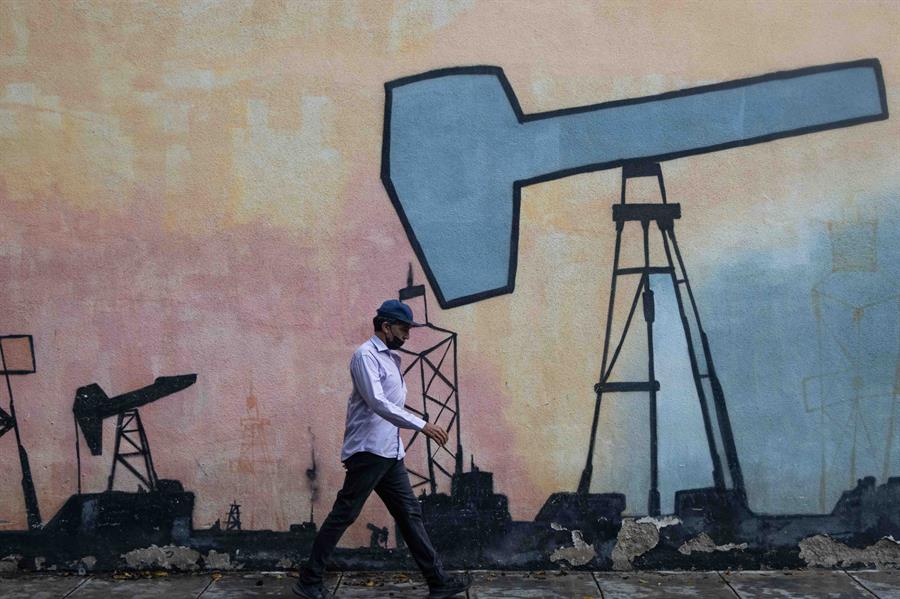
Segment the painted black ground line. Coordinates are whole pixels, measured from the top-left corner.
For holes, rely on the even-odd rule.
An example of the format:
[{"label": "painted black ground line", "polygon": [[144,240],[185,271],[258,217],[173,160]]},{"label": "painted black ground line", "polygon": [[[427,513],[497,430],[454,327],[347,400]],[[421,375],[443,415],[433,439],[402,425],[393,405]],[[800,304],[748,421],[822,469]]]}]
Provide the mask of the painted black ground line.
[{"label": "painted black ground line", "polygon": [[94,577],[90,576],[84,578],[81,582],[69,591],[64,595],[63,595],[62,599],[65,599],[69,597],[73,594],[90,580]]},{"label": "painted black ground line", "polygon": [[591,575],[600,593],[600,599],[605,599],[605,596],[599,581],[595,572],[591,571]]},{"label": "painted black ground line", "polygon": [[724,577],[720,571],[716,571],[716,573],[719,577],[726,585],[732,592],[734,595],[740,599],[741,596],[739,594],[733,587],[728,580]]},{"label": "painted black ground line", "polygon": [[879,596],[866,586],[858,579],[845,569],[842,568],[842,571],[863,589],[878,599]]},{"label": "painted black ground line", "polygon": [[208,589],[216,580],[217,579],[211,576],[210,575],[210,579],[206,585],[198,594],[195,599],[199,599]]}]

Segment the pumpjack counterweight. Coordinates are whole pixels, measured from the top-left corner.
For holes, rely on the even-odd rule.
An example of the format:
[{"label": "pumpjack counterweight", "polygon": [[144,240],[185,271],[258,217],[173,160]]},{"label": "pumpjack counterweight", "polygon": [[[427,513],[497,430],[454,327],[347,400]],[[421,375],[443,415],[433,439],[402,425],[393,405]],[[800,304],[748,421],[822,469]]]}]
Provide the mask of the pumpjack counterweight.
[{"label": "pumpjack counterweight", "polygon": [[[604,393],[647,393],[649,397],[651,483],[648,495],[648,514],[659,515],[657,394],[661,387],[655,376],[654,342],[655,298],[650,276],[669,274],[685,338],[692,376],[702,417],[713,469],[712,476],[715,489],[725,491],[729,483],[741,501],[746,502],[744,482],[722,388],[716,372],[707,336],[704,330],[674,230],[674,222],[681,217],[680,204],[668,204],[660,166],[656,164],[630,164],[623,167],[621,201],[613,207],[616,237],[600,378],[594,389],[596,396],[587,459],[578,487],[579,494],[589,494],[600,409]],[[610,380],[640,300],[646,326],[647,346],[647,380],[616,382]],[[611,353],[611,346],[618,277],[640,276],[620,338]],[[620,268],[623,229],[629,221],[641,224],[643,247],[643,266]],[[627,179],[653,176],[658,180],[662,203],[626,204]],[[660,232],[666,260],[665,265],[651,265],[650,255],[651,224],[655,224]],[[730,481],[726,481],[719,446],[714,429],[718,429]],[[694,342],[695,333],[702,343],[699,356]],[[709,406],[708,397],[712,398],[715,422]]]}]

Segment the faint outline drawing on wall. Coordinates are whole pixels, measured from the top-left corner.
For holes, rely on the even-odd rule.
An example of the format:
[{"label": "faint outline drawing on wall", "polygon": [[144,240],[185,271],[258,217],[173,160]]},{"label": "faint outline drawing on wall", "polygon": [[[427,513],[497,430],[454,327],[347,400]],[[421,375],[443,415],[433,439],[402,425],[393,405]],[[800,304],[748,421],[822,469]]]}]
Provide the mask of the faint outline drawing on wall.
[{"label": "faint outline drawing on wall", "polygon": [[[238,475],[240,492],[244,495],[243,504],[247,508],[247,496],[260,489],[267,489],[271,504],[274,509],[273,515],[275,528],[280,531],[286,528],[286,519],[278,497],[277,484],[277,463],[272,454],[269,440],[271,427],[271,419],[262,416],[259,406],[259,398],[254,394],[252,382],[246,400],[246,413],[240,419],[240,444],[238,457],[228,463],[230,471]],[[251,529],[256,527],[256,513],[245,509],[244,515]]]},{"label": "faint outline drawing on wall", "polygon": [[[879,277],[877,219],[857,214],[850,218],[826,223],[831,245],[832,270],[814,285],[811,291],[811,301],[816,323],[819,372],[802,380],[805,411],[819,415],[820,443],[819,507],[824,510],[828,504],[829,464],[839,465],[838,470],[847,472],[849,483],[854,485],[858,475],[858,464],[862,456],[881,463],[881,480],[887,480],[892,473],[896,423],[900,393],[900,296],[895,284],[886,283],[887,293],[871,295],[873,277]],[[884,413],[870,409],[877,402],[889,402],[886,422],[882,419]],[[843,439],[849,442],[849,455],[842,455],[840,449]],[[875,428],[885,428],[883,439]],[[837,488],[842,488],[846,481],[836,481]]]}]

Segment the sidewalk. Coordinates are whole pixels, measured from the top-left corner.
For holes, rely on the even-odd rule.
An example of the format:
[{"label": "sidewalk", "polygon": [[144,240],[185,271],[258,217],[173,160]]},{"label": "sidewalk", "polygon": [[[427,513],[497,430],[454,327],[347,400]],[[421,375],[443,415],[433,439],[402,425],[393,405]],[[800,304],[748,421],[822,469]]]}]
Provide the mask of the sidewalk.
[{"label": "sidewalk", "polygon": [[[694,597],[703,599],[766,598],[863,598],[900,599],[900,571],[816,571],[713,572],[642,572],[619,573],[601,572],[512,572],[472,571],[474,583],[468,594],[469,599],[482,598],[638,599],[673,597]],[[115,597],[139,599],[152,598],[240,599],[247,597],[293,597],[289,589],[292,580],[287,573],[238,573],[191,575],[151,575],[145,578],[125,578],[101,575],[84,577],[49,575],[32,575],[0,578],[0,599],[47,599],[56,598],[97,599]],[[427,597],[427,589],[418,575],[396,572],[376,573],[349,572],[330,575],[329,584],[339,598],[383,598],[402,599]]]}]

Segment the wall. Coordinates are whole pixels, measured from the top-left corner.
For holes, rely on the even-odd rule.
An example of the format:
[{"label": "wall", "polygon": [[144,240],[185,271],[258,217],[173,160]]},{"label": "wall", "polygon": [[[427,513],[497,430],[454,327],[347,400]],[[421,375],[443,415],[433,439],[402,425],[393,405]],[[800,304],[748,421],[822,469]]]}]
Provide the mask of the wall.
[{"label": "wall", "polygon": [[[443,68],[493,64],[501,68],[525,115],[632,98],[800,68],[875,58],[883,71],[888,113],[897,113],[900,19],[892,3],[584,2],[234,2],[0,3],[0,297],[2,332],[33,335],[36,373],[11,377],[22,443],[27,450],[43,520],[47,522],[78,489],[72,407],[77,388],[96,382],[112,397],[148,385],[158,376],[197,373],[195,385],[140,409],[158,473],[194,493],[193,528],[224,523],[232,500],[242,504],[244,528],[281,530],[310,518],[320,523],[343,477],[338,457],[349,385],[347,363],[353,349],[370,335],[372,310],[406,283],[409,262],[420,284],[424,267],[381,176],[386,82]],[[760,514],[826,514],[864,476],[876,476],[884,513],[897,513],[898,492],[886,479],[900,475],[898,408],[898,123],[892,118],[662,162],[668,199],[683,206],[676,229],[724,392],[746,483],[745,524]],[[515,286],[507,293],[443,310],[428,286],[430,321],[458,334],[460,424],[466,461],[493,473],[494,492],[506,496],[512,521],[532,521],[551,493],[575,491],[585,462],[600,366],[615,235],[609,207],[620,197],[621,169],[592,170],[522,187]],[[671,286],[657,278],[656,341],[661,512],[673,514],[675,491],[712,486],[710,459]],[[590,492],[624,494],[626,523],[647,514],[650,442],[646,399],[622,395],[602,401]],[[19,468],[0,471],[0,515],[8,532],[27,528]],[[105,490],[116,427],[106,420],[102,458],[81,450],[83,493]],[[641,313],[618,362],[620,379],[646,376]],[[348,548],[369,544],[368,522],[390,526],[386,511],[374,499],[342,542]],[[889,518],[859,528],[863,548],[900,527]],[[620,530],[596,540],[593,566],[608,567]],[[39,544],[33,537],[13,535],[3,551],[28,557]],[[770,563],[801,563],[793,540],[783,554],[752,558]],[[541,548],[545,562],[556,548],[579,547],[566,533]],[[803,521],[801,539],[831,530],[824,521]],[[738,539],[732,526],[714,544],[760,539],[756,531]],[[10,433],[0,443],[10,465],[17,448]],[[552,137],[526,140],[536,152],[561,141]],[[661,553],[657,563],[678,566],[685,553]],[[121,476],[117,489],[134,492],[135,481]],[[636,190],[658,202],[652,185]],[[493,564],[482,552],[462,557]],[[315,450],[316,477],[306,476]],[[408,460],[425,463],[421,447]]]}]

